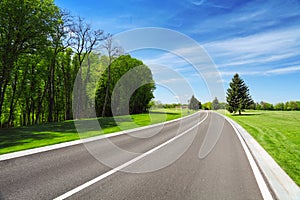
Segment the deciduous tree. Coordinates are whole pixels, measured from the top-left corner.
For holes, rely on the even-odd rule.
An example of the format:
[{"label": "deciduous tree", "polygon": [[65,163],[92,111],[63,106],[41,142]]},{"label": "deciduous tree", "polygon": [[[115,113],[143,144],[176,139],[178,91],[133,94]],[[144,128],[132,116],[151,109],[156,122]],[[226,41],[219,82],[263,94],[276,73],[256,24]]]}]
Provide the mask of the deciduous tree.
[{"label": "deciduous tree", "polygon": [[[149,107],[149,103],[153,97],[153,91],[155,87],[151,71],[148,67],[144,65],[142,61],[133,58],[129,55],[122,55],[112,62],[110,70],[111,75],[111,79],[110,86],[107,98],[107,105],[103,111],[104,106],[108,84],[108,72],[107,74],[108,67],[103,74],[99,82],[98,88],[96,94],[96,108],[97,116],[103,116],[104,111],[104,116],[112,116],[112,114],[120,115],[129,114],[135,114],[142,113],[147,111]],[[127,75],[128,77],[122,79],[122,84],[117,84],[122,77]],[[113,90],[118,91],[114,94],[115,99],[112,99]],[[114,107],[111,106],[113,102]],[[135,91],[135,87],[138,87]],[[127,107],[130,110],[126,110]],[[115,111],[112,113],[112,109]]]}]

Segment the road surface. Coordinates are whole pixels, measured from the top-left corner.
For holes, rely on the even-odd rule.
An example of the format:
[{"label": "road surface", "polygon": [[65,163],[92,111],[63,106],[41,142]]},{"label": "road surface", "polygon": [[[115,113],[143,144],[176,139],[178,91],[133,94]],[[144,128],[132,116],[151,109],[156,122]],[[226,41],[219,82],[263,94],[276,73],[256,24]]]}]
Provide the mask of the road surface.
[{"label": "road surface", "polygon": [[[219,115],[212,112],[200,112],[182,120],[170,123],[162,126],[145,129],[129,134],[120,135],[109,138],[110,146],[106,139],[90,142],[86,144],[80,144],[40,153],[7,160],[0,162],[0,199],[53,199],[57,198],[80,199],[101,199],[105,200],[116,199],[168,199],[172,200],[197,199],[263,199],[249,162],[240,142],[232,126]],[[206,137],[218,137],[217,127],[222,127],[217,142],[207,156],[203,157],[199,152]],[[128,152],[135,152],[127,154],[112,147],[117,147]],[[93,184],[83,185],[93,180]],[[119,169],[124,163],[128,163]]]}]

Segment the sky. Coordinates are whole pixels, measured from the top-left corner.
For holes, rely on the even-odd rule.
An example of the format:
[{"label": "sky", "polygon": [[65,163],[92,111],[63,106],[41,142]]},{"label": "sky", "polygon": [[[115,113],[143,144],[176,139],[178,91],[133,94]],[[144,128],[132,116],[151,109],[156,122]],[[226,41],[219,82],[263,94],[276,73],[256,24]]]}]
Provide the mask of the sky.
[{"label": "sky", "polygon": [[55,0],[56,5],[67,10],[74,15],[79,15],[92,25],[93,29],[101,29],[116,36],[116,42],[120,38],[130,38],[129,42],[139,45],[127,53],[141,60],[151,68],[154,78],[157,82],[157,88],[154,94],[156,99],[164,103],[186,103],[193,93],[201,102],[212,101],[216,95],[220,101],[225,101],[226,91],[234,74],[238,73],[248,86],[252,97],[255,102],[265,101],[272,103],[285,102],[291,100],[300,100],[300,0],[247,1],[235,0],[230,1],[216,0],[167,0],[163,1],[129,0],[125,1],[111,0]]}]

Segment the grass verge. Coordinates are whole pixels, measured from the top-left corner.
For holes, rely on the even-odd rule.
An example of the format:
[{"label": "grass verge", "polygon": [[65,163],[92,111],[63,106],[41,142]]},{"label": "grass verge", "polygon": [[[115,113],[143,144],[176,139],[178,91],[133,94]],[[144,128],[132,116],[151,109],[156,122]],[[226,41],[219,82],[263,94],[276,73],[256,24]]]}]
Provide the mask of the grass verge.
[{"label": "grass verge", "polygon": [[[0,155],[3,154],[39,147],[70,141],[76,140],[83,138],[91,137],[115,132],[149,125],[167,121],[182,117],[195,112],[185,109],[161,109],[159,110],[153,110],[148,114],[142,114],[126,116],[120,116],[115,118],[109,117],[105,118],[91,119],[76,121],[77,127],[82,131],[79,137],[78,133],[73,120],[57,123],[51,123],[40,125],[36,125],[24,127],[0,129]],[[88,124],[92,124],[97,120],[101,126],[101,130]]]},{"label": "grass verge", "polygon": [[286,172],[295,182],[300,187],[300,122],[300,111],[247,111],[240,116],[238,115],[232,115],[227,113],[226,115],[233,119],[249,132],[258,142],[274,159]]}]

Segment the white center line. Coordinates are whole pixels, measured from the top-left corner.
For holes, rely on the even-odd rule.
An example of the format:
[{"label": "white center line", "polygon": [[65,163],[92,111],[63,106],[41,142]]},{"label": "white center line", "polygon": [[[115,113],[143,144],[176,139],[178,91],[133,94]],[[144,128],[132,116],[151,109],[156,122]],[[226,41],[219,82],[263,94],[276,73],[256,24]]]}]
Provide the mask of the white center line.
[{"label": "white center line", "polygon": [[206,114],[205,118],[192,127],[188,129],[180,134],[161,144],[139,156],[115,168],[91,180],[69,191],[54,199],[55,200],[61,200],[65,199],[82,190],[92,185],[97,182],[98,182],[107,177],[113,174],[130,165],[139,160],[152,153],[168,144],[181,137],[190,131],[198,126],[204,121],[205,121],[208,116],[208,112],[206,112]]}]

